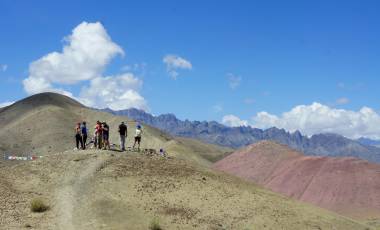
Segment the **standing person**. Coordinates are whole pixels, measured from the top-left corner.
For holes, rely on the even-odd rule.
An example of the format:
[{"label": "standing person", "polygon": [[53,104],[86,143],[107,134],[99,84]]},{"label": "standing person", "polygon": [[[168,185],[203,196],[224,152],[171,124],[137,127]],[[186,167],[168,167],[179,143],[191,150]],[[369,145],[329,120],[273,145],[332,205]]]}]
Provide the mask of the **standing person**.
[{"label": "standing person", "polygon": [[79,151],[81,145],[82,146],[83,146],[82,142],[81,131],[81,123],[77,123],[77,126],[75,128],[75,135],[76,143],[76,147]]},{"label": "standing person", "polygon": [[134,149],[137,142],[138,145],[138,150],[140,150],[140,146],[142,133],[142,129],[141,125],[138,124],[136,127],[135,138],[133,148]]},{"label": "standing person", "polygon": [[166,151],[162,148],[161,147],[159,151],[161,156],[165,157],[166,155]]},{"label": "standing person", "polygon": [[97,120],[97,123],[95,127],[95,137],[96,147],[99,149],[103,148],[102,147],[102,140],[103,136],[102,131],[102,125],[99,120],[98,122]]},{"label": "standing person", "polygon": [[97,130],[95,125],[94,130],[93,137],[94,147],[96,150],[97,146],[97,141],[98,143],[97,138]]},{"label": "standing person", "polygon": [[81,130],[82,146],[83,151],[85,148],[86,150],[87,135],[88,137],[87,132],[86,122],[84,120],[82,123]]},{"label": "standing person", "polygon": [[109,151],[110,148],[109,137],[109,127],[107,123],[105,122],[103,122],[102,130],[103,132],[103,142],[104,142],[103,147],[104,151],[107,147]]},{"label": "standing person", "polygon": [[124,122],[121,122],[120,126],[119,124],[119,129],[118,131],[120,135],[120,147],[121,151],[125,151],[125,142],[127,135],[127,127]]}]

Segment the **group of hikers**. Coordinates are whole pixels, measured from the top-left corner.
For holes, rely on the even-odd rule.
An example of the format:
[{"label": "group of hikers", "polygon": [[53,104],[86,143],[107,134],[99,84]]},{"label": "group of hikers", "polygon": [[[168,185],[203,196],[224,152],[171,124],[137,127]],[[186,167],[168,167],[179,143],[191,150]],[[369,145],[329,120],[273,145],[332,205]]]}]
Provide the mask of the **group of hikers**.
[{"label": "group of hikers", "polygon": [[[94,130],[94,135],[93,139],[90,143],[94,143],[94,148],[103,149],[103,150],[110,149],[110,143],[109,138],[110,130],[109,126],[105,121],[103,122],[97,121]],[[77,123],[75,129],[75,133],[76,147],[79,151],[79,149],[86,149],[88,136],[88,131],[85,120],[81,123]],[[126,150],[125,146],[127,134],[127,126],[124,121],[120,123],[118,130],[120,138],[120,150],[124,151]],[[133,150],[137,144],[139,150],[140,148],[141,139],[142,133],[142,126],[139,124],[137,124],[134,139]]]}]

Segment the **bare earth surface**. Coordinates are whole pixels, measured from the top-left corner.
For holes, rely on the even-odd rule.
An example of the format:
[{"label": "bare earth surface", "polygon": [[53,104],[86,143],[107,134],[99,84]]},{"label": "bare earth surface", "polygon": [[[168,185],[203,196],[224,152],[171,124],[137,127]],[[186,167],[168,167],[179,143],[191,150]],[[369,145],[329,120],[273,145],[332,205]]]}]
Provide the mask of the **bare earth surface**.
[{"label": "bare earth surface", "polygon": [[[332,229],[357,230],[370,228],[347,218],[277,195],[234,177],[212,171],[204,167],[175,158],[164,158],[156,156],[146,156],[135,152],[121,153],[110,151],[87,150],[87,151],[69,151],[53,155],[34,161],[26,162],[12,166],[2,166],[0,172],[0,223],[1,229],[23,229],[28,225],[33,229],[147,229],[152,219],[158,218],[163,229],[310,229]],[[32,213],[29,209],[29,201],[37,196],[44,199],[51,209],[44,213]]]},{"label": "bare earth surface", "polygon": [[273,142],[264,141],[250,146],[234,153],[214,164],[213,168],[250,180],[272,190],[302,201],[308,202],[353,218],[372,220],[380,219],[380,165],[370,163],[361,159],[343,157],[339,158],[306,156],[287,147]]}]

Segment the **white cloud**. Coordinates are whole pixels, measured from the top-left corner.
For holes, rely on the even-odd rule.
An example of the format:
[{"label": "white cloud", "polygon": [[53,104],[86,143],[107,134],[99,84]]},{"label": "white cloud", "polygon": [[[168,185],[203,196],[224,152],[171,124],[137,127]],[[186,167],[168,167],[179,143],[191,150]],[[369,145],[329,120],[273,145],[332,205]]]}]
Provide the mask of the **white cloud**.
[{"label": "white cloud", "polygon": [[108,107],[114,110],[119,110],[134,107],[139,109],[148,110],[147,102],[145,100],[139,93],[142,86],[143,82],[135,77],[132,73],[127,73],[117,76],[99,77],[92,80],[91,81],[89,86],[82,89],[79,99],[81,102],[91,107],[102,108]]},{"label": "white cloud", "polygon": [[182,69],[192,70],[192,66],[191,62],[179,56],[175,55],[165,55],[163,59],[163,63],[166,64],[167,71],[172,78],[175,79],[177,78],[179,74],[177,70]]},{"label": "white cloud", "polygon": [[239,76],[237,76],[231,73],[228,73],[227,75],[229,83],[229,87],[234,90],[235,89],[240,85],[242,78]]},{"label": "white cloud", "polygon": [[73,29],[72,34],[64,39],[67,43],[63,48],[62,52],[52,52],[31,63],[29,67],[29,77],[23,81],[26,92],[32,94],[48,91],[57,91],[52,84],[74,84],[81,81],[90,80],[101,76],[104,69],[113,57],[118,54],[124,55],[123,49],[113,42],[100,22],[92,23],[83,22]]},{"label": "white cloud", "polygon": [[234,115],[227,115],[222,118],[222,124],[223,124],[227,126],[233,127],[248,126],[248,121],[244,120],[242,120],[238,117]]},{"label": "white cloud", "polygon": [[129,65],[125,65],[120,69],[123,71],[130,72],[141,71],[145,71],[145,70],[147,66],[148,65],[144,62],[140,63],[136,63]]},{"label": "white cloud", "polygon": [[366,86],[364,83],[360,82],[353,83],[347,84],[343,82],[338,82],[337,86],[340,90],[351,91],[356,91],[363,90],[367,87]]},{"label": "white cloud", "polygon": [[8,66],[9,65],[3,64],[1,64],[0,67],[0,71],[5,72],[7,70]]},{"label": "white cloud", "polygon": [[327,132],[340,134],[350,138],[366,137],[371,138],[380,139],[380,115],[370,108],[364,107],[358,111],[345,110],[332,108],[318,103],[314,103],[310,105],[300,105],[295,107],[289,111],[284,113],[280,117],[266,112],[261,112],[252,118],[252,126],[260,128],[265,128],[274,127],[283,128],[291,132],[298,130],[309,136],[314,134]]},{"label": "white cloud", "polygon": [[[29,67],[29,76],[23,82],[25,91],[29,94],[34,94],[42,92],[57,92],[77,99],[88,106],[99,108],[109,107],[113,109],[124,109],[132,107],[147,109],[147,103],[143,97],[139,94],[142,82],[131,74],[126,73],[113,76],[104,77],[103,72],[112,59],[118,55],[124,55],[123,49],[112,40],[101,23],[91,23],[83,22],[73,29],[72,34],[64,38],[65,44],[61,52],[52,52],[31,63]],[[81,83],[89,84],[82,88],[79,97],[74,96],[71,92],[66,91],[61,87],[64,85],[75,85]]]},{"label": "white cloud", "polygon": [[219,113],[223,111],[223,106],[219,104],[215,105],[212,107],[212,109],[215,113]]},{"label": "white cloud", "polygon": [[350,101],[348,98],[344,97],[340,98],[339,97],[336,101],[337,106],[338,105],[341,105],[348,104]]},{"label": "white cloud", "polygon": [[13,101],[11,102],[9,101],[1,103],[0,104],[0,108],[1,108],[14,104],[12,103],[16,103]]}]

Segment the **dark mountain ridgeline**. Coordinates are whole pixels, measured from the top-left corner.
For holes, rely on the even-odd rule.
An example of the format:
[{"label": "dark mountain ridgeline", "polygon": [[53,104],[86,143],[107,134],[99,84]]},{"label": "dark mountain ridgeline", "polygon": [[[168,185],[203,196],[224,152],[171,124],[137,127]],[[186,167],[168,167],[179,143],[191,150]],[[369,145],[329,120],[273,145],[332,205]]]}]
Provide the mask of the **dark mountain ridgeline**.
[{"label": "dark mountain ridgeline", "polygon": [[363,137],[356,140],[357,141],[363,145],[378,147],[380,147],[380,140],[375,140],[367,138],[363,138]]},{"label": "dark mountain ridgeline", "polygon": [[372,145],[365,144],[360,141],[349,139],[340,135],[328,133],[322,134],[317,134],[310,137],[304,136],[298,131],[291,133],[283,129],[279,129],[275,127],[264,130],[250,127],[228,127],[214,121],[191,121],[187,120],[183,121],[178,119],[172,114],[166,114],[155,116],[138,109],[131,109],[116,111],[105,109],[104,111],[121,116],[126,116],[130,118],[150,125],[160,129],[173,135],[198,139],[208,143],[235,148],[239,148],[264,140],[271,140],[283,144],[300,151],[308,155],[331,156],[349,156],[361,158],[373,162],[380,163],[380,149]]}]

